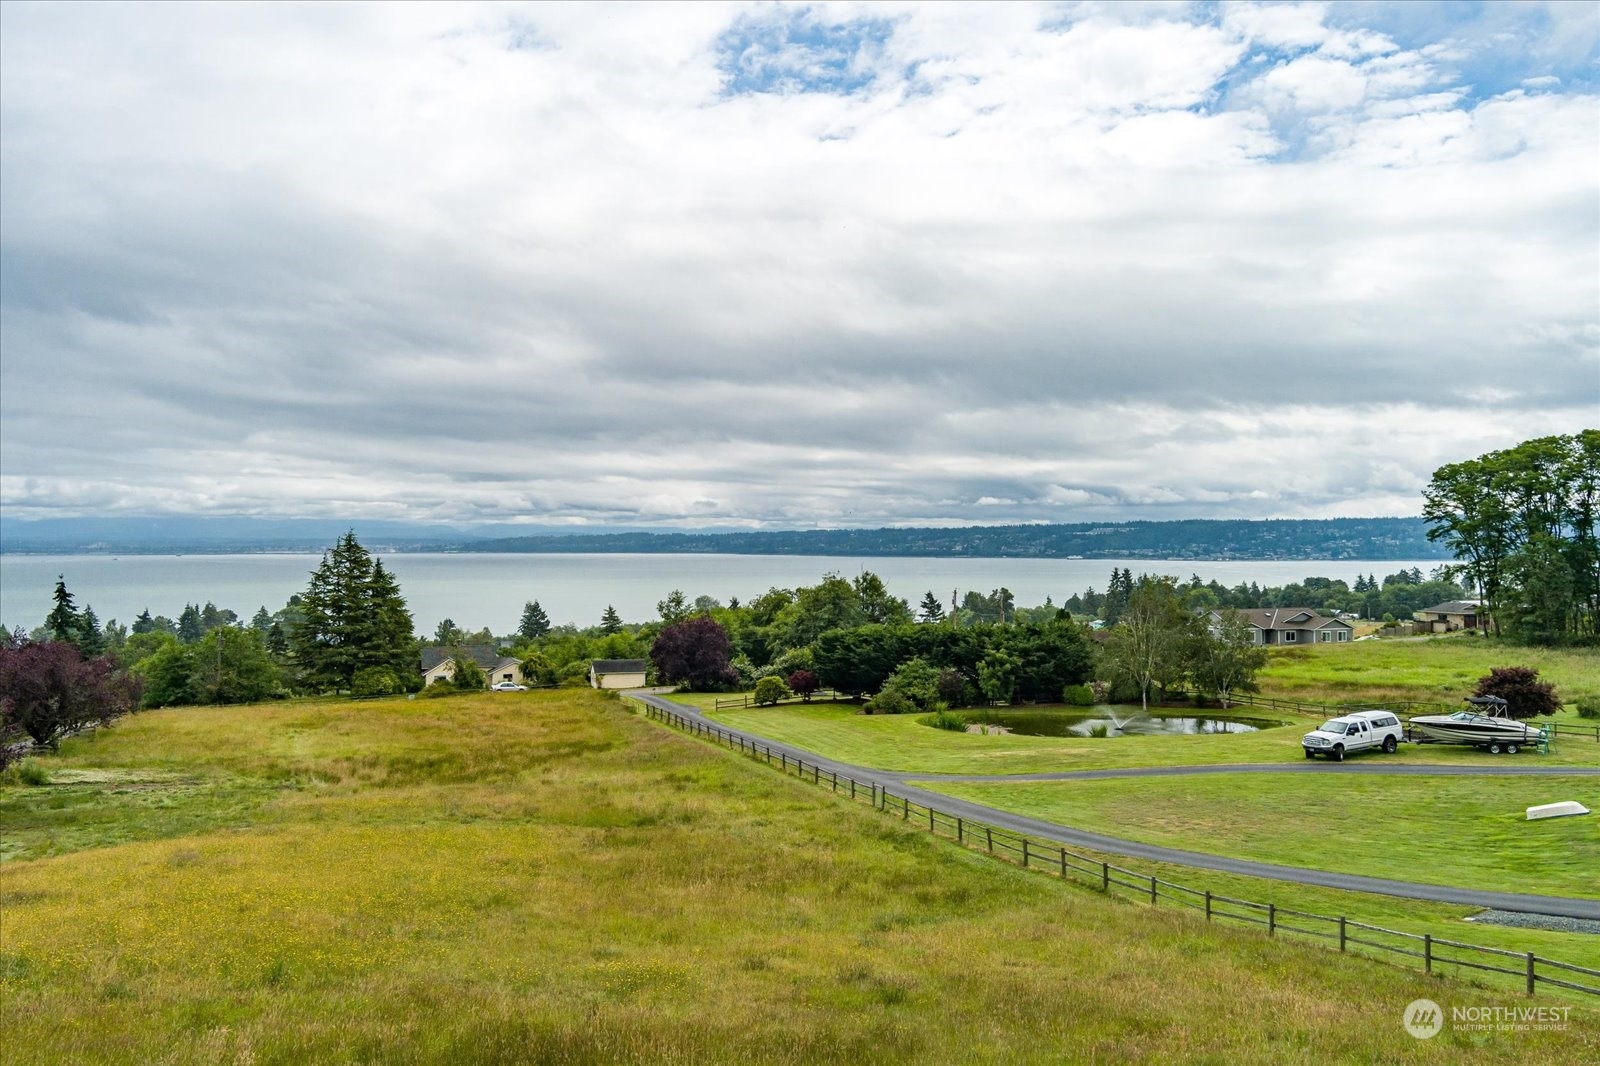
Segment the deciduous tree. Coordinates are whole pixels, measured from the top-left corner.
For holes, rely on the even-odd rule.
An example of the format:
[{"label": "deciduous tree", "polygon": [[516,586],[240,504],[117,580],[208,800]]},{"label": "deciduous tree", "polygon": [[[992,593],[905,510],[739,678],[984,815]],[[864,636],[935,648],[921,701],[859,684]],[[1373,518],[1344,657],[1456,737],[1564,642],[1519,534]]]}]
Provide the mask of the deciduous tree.
[{"label": "deciduous tree", "polygon": [[666,682],[686,685],[693,690],[714,690],[734,683],[737,678],[731,664],[731,642],[725,629],[710,616],[701,615],[664,627],[653,643],[650,652],[659,676]]},{"label": "deciduous tree", "polygon": [[1561,704],[1552,683],[1539,681],[1537,670],[1524,667],[1491,668],[1490,674],[1478,680],[1474,694],[1478,696],[1496,696],[1506,700],[1506,712],[1512,717],[1521,719],[1554,714],[1560,709]]}]

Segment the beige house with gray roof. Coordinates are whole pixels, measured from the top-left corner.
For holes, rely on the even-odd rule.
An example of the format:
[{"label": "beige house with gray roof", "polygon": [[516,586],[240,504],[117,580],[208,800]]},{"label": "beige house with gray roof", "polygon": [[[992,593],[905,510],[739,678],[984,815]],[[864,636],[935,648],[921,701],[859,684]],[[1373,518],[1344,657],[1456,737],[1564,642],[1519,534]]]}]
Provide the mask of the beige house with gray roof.
[{"label": "beige house with gray roof", "polygon": [[[1287,607],[1283,608],[1242,609],[1237,612],[1251,625],[1256,644],[1267,646],[1288,646],[1350,642],[1354,627],[1341,619],[1326,617],[1314,610],[1306,608]],[[1208,623],[1214,633],[1219,628],[1223,611],[1218,610],[1208,611]]]}]

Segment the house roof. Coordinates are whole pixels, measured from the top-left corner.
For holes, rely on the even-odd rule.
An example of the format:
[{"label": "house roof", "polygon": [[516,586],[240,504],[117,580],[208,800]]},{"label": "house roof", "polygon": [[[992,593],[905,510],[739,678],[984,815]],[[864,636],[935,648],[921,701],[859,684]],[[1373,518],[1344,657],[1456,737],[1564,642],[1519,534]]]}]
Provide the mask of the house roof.
[{"label": "house roof", "polygon": [[628,659],[624,660],[592,660],[591,665],[592,672],[598,675],[613,673],[646,673],[648,669],[648,660],[642,659]]},{"label": "house roof", "polygon": [[1314,609],[1294,607],[1281,607],[1277,608],[1247,609],[1238,611],[1249,623],[1263,630],[1291,630],[1316,629],[1331,625],[1351,628],[1349,624],[1338,619],[1324,617]]},{"label": "house roof", "polygon": [[503,655],[496,647],[488,645],[466,645],[458,647],[425,647],[420,650],[420,667],[424,674],[460,654],[469,658],[486,671],[498,669],[508,663],[515,664],[520,661]]},{"label": "house roof", "polygon": [[1457,601],[1446,601],[1433,606],[1424,608],[1418,613],[1435,614],[1476,615],[1481,609],[1481,605],[1478,601],[1470,600],[1459,600]]}]

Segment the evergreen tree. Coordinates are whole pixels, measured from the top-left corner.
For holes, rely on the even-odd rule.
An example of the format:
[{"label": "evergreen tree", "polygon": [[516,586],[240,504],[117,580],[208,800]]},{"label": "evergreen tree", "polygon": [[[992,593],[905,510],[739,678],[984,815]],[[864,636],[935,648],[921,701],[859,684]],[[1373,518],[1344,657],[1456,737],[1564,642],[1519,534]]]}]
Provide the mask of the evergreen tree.
[{"label": "evergreen tree", "polygon": [[270,628],[265,636],[265,643],[268,651],[276,660],[283,661],[290,654],[290,644],[287,633],[279,622],[273,621]]},{"label": "evergreen tree", "polygon": [[528,641],[536,640],[546,635],[551,627],[550,619],[537,601],[526,602],[518,630],[519,635]]},{"label": "evergreen tree", "polygon": [[622,621],[612,605],[608,604],[602,616],[601,625],[601,632],[607,635],[619,633],[623,627]]},{"label": "evergreen tree", "polygon": [[73,596],[66,588],[63,575],[58,575],[58,580],[53,593],[54,605],[45,622],[45,629],[49,640],[77,645],[82,629],[82,617],[76,608]]},{"label": "evergreen tree", "polygon": [[416,650],[411,617],[394,577],[360,545],[352,531],[325,554],[298,606],[303,618],[290,635],[294,655],[306,685],[317,691],[348,689],[356,672],[376,665],[393,669],[398,677],[409,678],[417,674]]},{"label": "evergreen tree", "polygon": [[362,664],[386,667],[393,671],[398,679],[418,679],[419,662],[413,619],[406,604],[397,579],[384,565],[382,559],[375,559],[366,586],[367,601],[376,619],[375,643],[371,654],[379,661]]},{"label": "evergreen tree", "polygon": [[137,617],[130,631],[135,635],[153,632],[157,629],[155,621],[146,607]]},{"label": "evergreen tree", "polygon": [[434,636],[435,643],[442,647],[446,647],[462,643],[462,631],[452,619],[446,617],[437,624]]},{"label": "evergreen tree", "polygon": [[272,617],[263,604],[251,619],[251,628],[264,636],[271,629],[273,622]]},{"label": "evergreen tree", "polygon": [[85,659],[92,659],[105,653],[105,636],[92,606],[86,605],[80,620],[80,630],[76,644]]},{"label": "evergreen tree", "polygon": [[930,589],[923,598],[919,606],[920,614],[920,620],[925,623],[937,623],[942,621],[944,617],[944,610],[941,603]]},{"label": "evergreen tree", "polygon": [[178,621],[178,635],[181,641],[186,644],[192,644],[198,642],[204,634],[199,608],[192,604],[187,604]]}]

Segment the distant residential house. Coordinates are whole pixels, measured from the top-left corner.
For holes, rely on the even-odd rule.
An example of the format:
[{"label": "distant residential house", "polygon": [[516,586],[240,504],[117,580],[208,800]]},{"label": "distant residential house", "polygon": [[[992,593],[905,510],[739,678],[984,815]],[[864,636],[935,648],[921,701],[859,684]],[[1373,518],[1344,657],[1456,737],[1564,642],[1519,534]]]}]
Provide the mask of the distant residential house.
[{"label": "distant residential house", "polygon": [[502,654],[491,645],[466,645],[458,648],[438,647],[425,647],[421,649],[420,664],[425,686],[442,679],[447,680],[453,679],[455,655],[460,654],[471,659],[482,669],[491,685],[503,681],[520,682],[520,660]]},{"label": "distant residential house", "polygon": [[645,686],[649,664],[648,660],[633,659],[631,660],[592,660],[590,671],[590,683],[592,687],[600,689],[624,689],[641,688]]},{"label": "distant residential house", "polygon": [[1413,613],[1416,631],[1446,632],[1484,628],[1488,619],[1480,615],[1482,604],[1477,600],[1444,601]]},{"label": "distant residential house", "polygon": [[[1338,618],[1325,617],[1313,609],[1288,607],[1281,608],[1247,609],[1238,612],[1252,627],[1254,642],[1259,645],[1276,646],[1348,642],[1352,639],[1353,628],[1349,623]],[[1214,633],[1220,626],[1222,611],[1208,611],[1208,622]]]}]

